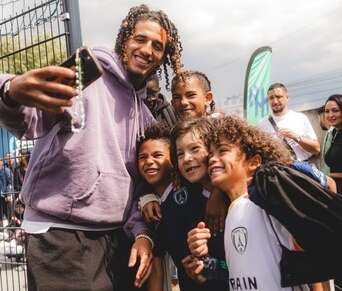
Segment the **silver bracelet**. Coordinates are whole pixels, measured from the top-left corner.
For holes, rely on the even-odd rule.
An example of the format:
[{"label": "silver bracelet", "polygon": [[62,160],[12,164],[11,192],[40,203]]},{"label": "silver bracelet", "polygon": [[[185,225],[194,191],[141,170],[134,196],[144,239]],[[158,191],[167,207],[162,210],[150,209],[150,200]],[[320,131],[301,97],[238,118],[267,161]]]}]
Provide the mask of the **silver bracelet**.
[{"label": "silver bracelet", "polygon": [[152,250],[154,247],[154,243],[151,237],[146,234],[140,234],[136,236],[135,240],[136,242],[139,238],[143,238],[149,241],[151,245]]}]

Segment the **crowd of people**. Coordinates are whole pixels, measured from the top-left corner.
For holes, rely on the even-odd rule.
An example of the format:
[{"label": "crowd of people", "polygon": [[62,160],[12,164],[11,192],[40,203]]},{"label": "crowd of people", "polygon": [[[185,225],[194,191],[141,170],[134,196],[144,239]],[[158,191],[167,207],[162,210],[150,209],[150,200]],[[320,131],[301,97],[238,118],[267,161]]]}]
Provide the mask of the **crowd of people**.
[{"label": "crowd of people", "polygon": [[[223,114],[215,105],[211,82],[204,72],[184,69],[181,59],[182,47],[176,26],[163,11],[152,10],[144,4],[132,8],[122,21],[113,51],[101,48],[92,50],[103,67],[103,75],[83,91],[85,127],[77,133],[70,131],[70,115],[66,113],[79,93],[70,83],[61,81],[79,79],[73,69],[51,66],[29,71],[21,75],[0,75],[0,123],[19,138],[37,139],[29,161],[18,162],[21,167],[9,174],[10,180],[17,176],[18,186],[11,182],[25,205],[23,222],[19,221],[26,234],[28,290],[134,290],[138,288],[150,291],[170,290],[170,278],[177,279],[181,291],[204,290],[323,290],[325,280],[334,279],[338,291],[341,272],[323,265],[316,272],[303,275],[299,280],[288,279],[289,270],[284,267],[284,254],[294,252],[308,255],[307,245],[290,231],[282,219],[269,213],[262,201],[263,197],[256,177],[260,169],[273,163],[299,173],[298,177],[317,187],[318,193],[338,204],[342,178],[341,137],[342,118],[341,113],[342,95],[330,96],[324,106],[324,118],[329,128],[324,143],[322,156],[330,172],[321,172],[311,161],[322,152],[316,135],[307,117],[288,108],[289,95],[286,86],[280,83],[272,84],[267,92],[271,113],[255,128],[240,118]],[[159,80],[163,70],[167,88],[171,87],[171,103],[160,93]],[[322,251],[309,247],[309,259]],[[170,271],[169,256],[178,270]],[[297,267],[296,274],[307,271]],[[171,81],[169,74],[170,67],[174,75]],[[5,182],[6,167],[2,165]],[[299,183],[296,188],[307,186]],[[342,257],[336,253],[336,261]]]},{"label": "crowd of people", "polygon": [[18,151],[15,155],[8,154],[0,160],[0,200],[0,218],[1,222],[0,241],[0,256],[4,257],[9,257],[19,259],[23,259],[25,238],[24,231],[20,229],[24,210],[24,206],[19,198],[20,193],[30,156],[30,151],[27,149],[23,149]]}]

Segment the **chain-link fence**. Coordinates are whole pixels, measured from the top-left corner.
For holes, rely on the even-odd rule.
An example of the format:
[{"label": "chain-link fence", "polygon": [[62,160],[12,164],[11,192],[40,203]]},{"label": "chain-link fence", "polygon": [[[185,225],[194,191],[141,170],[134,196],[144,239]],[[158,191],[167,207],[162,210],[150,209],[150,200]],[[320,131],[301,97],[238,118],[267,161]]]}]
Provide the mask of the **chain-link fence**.
[{"label": "chain-link fence", "polygon": [[[29,70],[48,65],[60,64],[70,53],[70,38],[68,22],[70,18],[70,13],[66,11],[66,1],[56,0],[40,2],[24,0],[0,0],[0,73],[20,74]],[[31,151],[34,142],[17,139],[4,128],[0,128],[0,290],[26,290],[27,281],[26,276],[25,241],[25,235],[22,229],[20,228],[24,209],[24,205],[20,202],[20,191],[24,178]]]}]

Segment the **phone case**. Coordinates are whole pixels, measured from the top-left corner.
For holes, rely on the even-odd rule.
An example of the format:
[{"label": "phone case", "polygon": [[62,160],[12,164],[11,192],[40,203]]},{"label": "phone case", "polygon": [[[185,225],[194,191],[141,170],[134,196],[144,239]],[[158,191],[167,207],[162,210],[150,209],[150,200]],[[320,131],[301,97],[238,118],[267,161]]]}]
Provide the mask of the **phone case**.
[{"label": "phone case", "polygon": [[[96,80],[103,74],[103,70],[101,65],[94,54],[93,55],[92,51],[87,47],[84,46],[80,48],[80,55],[83,73],[82,78],[83,76],[83,89],[90,85],[90,84]],[[61,66],[69,68],[75,66],[75,54],[74,54],[69,58],[65,61],[65,62],[61,64]]]}]

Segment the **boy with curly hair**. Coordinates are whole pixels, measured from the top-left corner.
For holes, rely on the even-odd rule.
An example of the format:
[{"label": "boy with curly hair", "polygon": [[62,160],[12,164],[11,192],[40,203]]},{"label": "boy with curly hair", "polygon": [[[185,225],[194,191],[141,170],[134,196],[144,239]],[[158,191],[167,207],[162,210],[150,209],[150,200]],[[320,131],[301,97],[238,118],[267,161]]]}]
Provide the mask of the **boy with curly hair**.
[{"label": "boy with curly hair", "polygon": [[[229,284],[230,290],[261,290],[265,291],[286,290],[308,290],[306,285],[286,288],[282,288],[280,284],[280,269],[279,262],[281,258],[282,250],[279,243],[289,249],[294,249],[294,242],[292,236],[279,222],[250,200],[249,195],[249,187],[252,183],[254,174],[260,165],[272,161],[277,161],[287,165],[291,163],[290,154],[280,142],[274,140],[268,135],[249,125],[238,117],[227,116],[214,122],[213,128],[208,137],[210,148],[208,167],[208,171],[212,184],[226,193],[231,201],[229,208],[225,226],[225,250],[229,273]],[[199,224],[197,228],[190,232],[188,240],[190,251],[197,256],[201,256],[207,252],[205,241],[210,235],[204,224]]]}]

